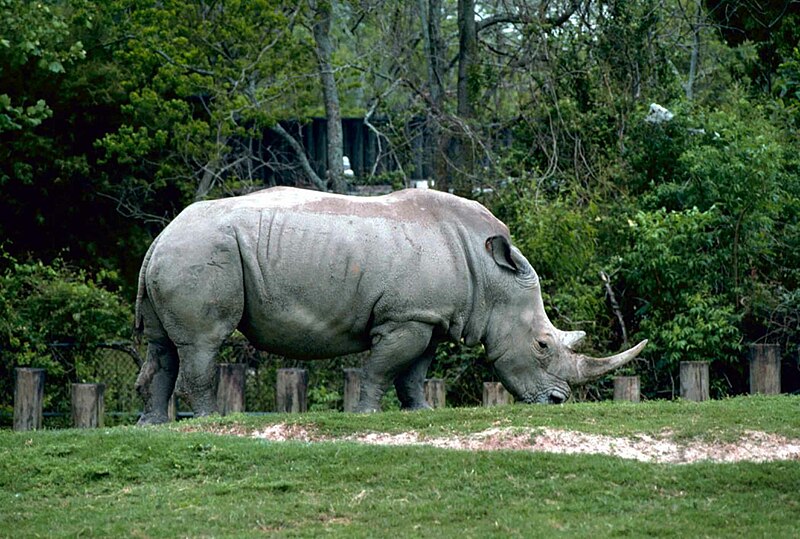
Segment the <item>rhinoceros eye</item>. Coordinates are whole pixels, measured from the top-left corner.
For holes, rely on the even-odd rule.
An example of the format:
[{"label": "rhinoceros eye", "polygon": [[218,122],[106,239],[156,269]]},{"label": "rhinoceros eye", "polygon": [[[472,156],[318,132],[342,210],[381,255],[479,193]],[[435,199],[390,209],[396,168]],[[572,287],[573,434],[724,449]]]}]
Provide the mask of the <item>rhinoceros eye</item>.
[{"label": "rhinoceros eye", "polygon": [[548,348],[548,346],[547,342],[540,340],[538,342],[538,346],[542,349],[544,350]]}]

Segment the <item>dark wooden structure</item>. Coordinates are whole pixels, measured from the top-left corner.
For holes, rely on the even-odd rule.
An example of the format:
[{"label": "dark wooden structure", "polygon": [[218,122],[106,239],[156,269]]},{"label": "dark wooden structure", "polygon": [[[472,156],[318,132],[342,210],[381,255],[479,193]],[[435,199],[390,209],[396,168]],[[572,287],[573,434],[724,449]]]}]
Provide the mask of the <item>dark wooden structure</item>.
[{"label": "dark wooden structure", "polygon": [[640,380],[639,376],[620,376],[614,378],[614,401],[628,401],[636,403],[640,402],[641,398],[640,385]]},{"label": "dark wooden structure", "polygon": [[33,368],[15,368],[13,430],[18,431],[37,430],[42,428],[45,370]]},{"label": "dark wooden structure", "polygon": [[705,361],[685,361],[680,363],[680,397],[687,400],[694,401],[702,401],[709,400],[710,396],[709,381],[709,363]]},{"label": "dark wooden structure", "polygon": [[360,396],[362,370],[359,368],[343,368],[344,374],[343,409],[346,412],[354,412],[356,411]]},{"label": "dark wooden structure", "polygon": [[74,383],[71,387],[71,414],[73,427],[78,428],[99,428],[104,426],[105,403],[104,403],[105,385],[92,383]]},{"label": "dark wooden structure", "polygon": [[483,385],[482,402],[484,407],[512,404],[514,401],[513,397],[500,382],[484,382]]},{"label": "dark wooden structure", "polygon": [[308,411],[307,401],[308,371],[304,369],[294,368],[287,369],[278,369],[277,373],[276,394],[276,411],[280,413],[299,413]]},{"label": "dark wooden structure", "polygon": [[439,378],[435,378],[433,379],[426,379],[424,383],[424,394],[426,402],[433,408],[444,408],[446,404],[446,385],[444,380]]},{"label": "dark wooden structure", "polygon": [[232,364],[218,364],[217,406],[219,413],[224,416],[230,414],[243,412],[245,409],[245,392],[246,364],[242,363],[236,363]]},{"label": "dark wooden structure", "polygon": [[755,395],[757,393],[766,395],[781,394],[781,369],[780,346],[776,344],[755,344],[749,346],[750,388],[750,393]]}]

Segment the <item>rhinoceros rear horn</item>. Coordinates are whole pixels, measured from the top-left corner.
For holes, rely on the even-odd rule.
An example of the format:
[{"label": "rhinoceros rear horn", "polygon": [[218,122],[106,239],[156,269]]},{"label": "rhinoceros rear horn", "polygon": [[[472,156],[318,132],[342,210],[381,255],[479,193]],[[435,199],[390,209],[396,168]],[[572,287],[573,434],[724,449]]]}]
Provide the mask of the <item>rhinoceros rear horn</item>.
[{"label": "rhinoceros rear horn", "polygon": [[574,350],[577,345],[584,339],[586,335],[584,331],[559,331],[560,338],[562,345],[571,350]]},{"label": "rhinoceros rear horn", "polygon": [[625,364],[635,358],[647,344],[648,340],[644,340],[632,348],[619,354],[606,358],[595,358],[583,355],[574,355],[575,363],[568,381],[577,384],[581,384],[601,376]]}]

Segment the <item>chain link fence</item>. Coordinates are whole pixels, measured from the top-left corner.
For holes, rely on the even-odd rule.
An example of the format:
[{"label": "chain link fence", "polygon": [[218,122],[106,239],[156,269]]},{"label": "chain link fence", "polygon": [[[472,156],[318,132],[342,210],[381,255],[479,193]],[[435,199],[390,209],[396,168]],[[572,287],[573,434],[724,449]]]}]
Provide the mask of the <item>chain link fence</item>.
[{"label": "chain link fence", "polygon": [[[50,359],[45,378],[44,424],[49,428],[70,427],[71,383],[104,383],[105,425],[132,424],[137,420],[142,408],[142,402],[134,387],[141,364],[146,356],[146,347],[126,341],[83,346],[66,343],[55,343],[48,347]],[[245,408],[248,412],[271,412],[275,410],[275,382],[278,368],[303,368],[309,371],[309,406],[311,410],[342,409],[343,381],[342,369],[346,367],[360,367],[366,354],[360,354],[327,360],[299,361],[258,351],[243,338],[233,337],[223,346],[216,360],[220,363],[242,363],[246,365]],[[13,368],[4,375],[6,383],[0,385],[0,426],[11,426],[13,407]],[[178,398],[178,414],[184,417],[192,413],[188,403]],[[8,366],[16,364],[12,358],[4,358],[3,364]]]},{"label": "chain link fence", "polygon": [[[303,368],[309,372],[308,387],[309,410],[343,410],[343,368],[352,367],[361,367],[368,353],[356,354],[332,359],[308,361],[295,360],[256,350],[246,339],[233,337],[223,346],[218,356],[218,363],[242,363],[246,365],[245,400],[245,409],[250,412],[271,412],[275,410],[275,385],[278,369],[287,368]],[[179,400],[178,407],[179,412],[189,411]]]}]

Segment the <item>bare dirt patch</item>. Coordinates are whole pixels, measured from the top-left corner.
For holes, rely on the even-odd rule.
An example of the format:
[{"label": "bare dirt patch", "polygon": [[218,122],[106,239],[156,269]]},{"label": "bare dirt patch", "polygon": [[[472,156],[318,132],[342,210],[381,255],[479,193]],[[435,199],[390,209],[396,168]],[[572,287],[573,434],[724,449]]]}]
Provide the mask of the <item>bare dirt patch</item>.
[{"label": "bare dirt patch", "polygon": [[683,464],[703,461],[718,462],[764,462],[778,460],[800,460],[800,441],[758,431],[747,431],[738,440],[731,442],[699,441],[675,441],[667,431],[661,436],[640,435],[632,437],[618,437],[547,428],[492,428],[481,432],[465,435],[455,434],[448,436],[425,436],[413,431],[396,434],[372,432],[355,434],[336,438],[319,434],[309,427],[281,423],[253,432],[245,432],[234,428],[220,429],[219,434],[231,434],[273,441],[302,441],[306,442],[347,441],[371,445],[420,445],[457,450],[483,451],[506,450],[571,454],[601,454],[645,462]]}]

